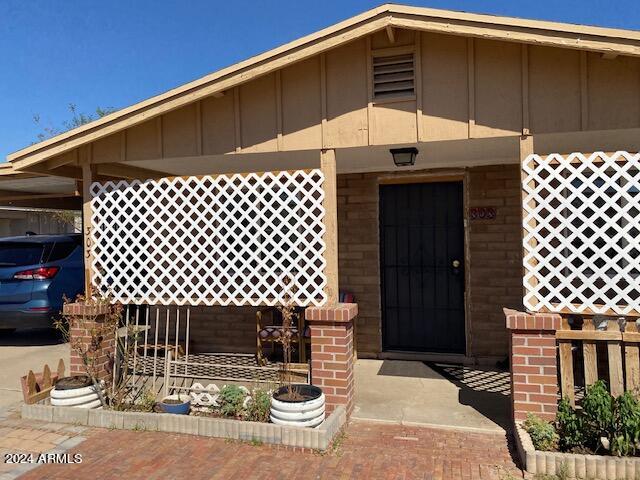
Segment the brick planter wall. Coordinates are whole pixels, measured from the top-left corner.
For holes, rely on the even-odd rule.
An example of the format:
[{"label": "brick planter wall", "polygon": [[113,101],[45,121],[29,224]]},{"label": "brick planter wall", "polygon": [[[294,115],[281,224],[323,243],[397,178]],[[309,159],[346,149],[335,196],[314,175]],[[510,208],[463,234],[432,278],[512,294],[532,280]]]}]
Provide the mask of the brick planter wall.
[{"label": "brick planter wall", "polygon": [[[104,319],[109,307],[105,305],[88,305],[81,303],[64,304],[63,311],[64,316],[72,317],[70,326],[71,342],[80,341],[84,348],[90,347],[91,339],[91,329],[98,326]],[[98,373],[98,378],[105,380],[109,378],[111,373],[111,363],[112,357],[115,351],[115,336],[111,335],[110,337],[103,340],[100,348],[89,354],[95,356]],[[86,374],[83,362],[77,351],[71,347],[70,358],[70,375]]]},{"label": "brick planter wall", "polygon": [[514,421],[524,420],[529,412],[533,413],[542,418],[553,420],[557,411],[558,391],[558,374],[555,331],[560,328],[561,316],[557,314],[530,314],[504,308],[506,327],[511,332],[510,347],[512,409]]},{"label": "brick planter wall", "polygon": [[310,307],[305,310],[305,318],[310,327],[311,335],[311,372],[312,384],[323,389],[326,399],[326,406],[327,414],[331,412],[339,405],[344,405],[348,416],[352,412],[354,401],[354,375],[353,324],[358,312],[358,304],[338,304],[331,307]]}]

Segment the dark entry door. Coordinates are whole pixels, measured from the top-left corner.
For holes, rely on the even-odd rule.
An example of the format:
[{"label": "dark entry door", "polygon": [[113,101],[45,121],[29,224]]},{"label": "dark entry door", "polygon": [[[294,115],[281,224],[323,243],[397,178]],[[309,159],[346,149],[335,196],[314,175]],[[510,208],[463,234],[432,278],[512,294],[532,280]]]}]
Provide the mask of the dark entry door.
[{"label": "dark entry door", "polygon": [[383,323],[383,346],[385,350],[455,353],[465,353],[464,284],[464,235],[462,182],[391,185],[381,185],[380,190],[381,261]]}]

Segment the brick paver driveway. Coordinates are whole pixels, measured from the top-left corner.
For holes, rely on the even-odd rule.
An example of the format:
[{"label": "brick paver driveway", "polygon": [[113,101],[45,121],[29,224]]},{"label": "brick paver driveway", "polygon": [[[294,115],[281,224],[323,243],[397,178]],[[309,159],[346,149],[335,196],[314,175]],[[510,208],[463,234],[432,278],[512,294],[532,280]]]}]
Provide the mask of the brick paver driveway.
[{"label": "brick paver driveway", "polygon": [[22,475],[21,479],[182,479],[422,479],[499,479],[522,478],[522,474],[514,465],[505,436],[498,433],[476,433],[355,421],[348,426],[346,434],[333,451],[323,454],[208,438],[152,432],[104,430],[94,429],[84,434],[88,439],[68,451],[83,454],[83,463],[70,465],[43,465]]}]

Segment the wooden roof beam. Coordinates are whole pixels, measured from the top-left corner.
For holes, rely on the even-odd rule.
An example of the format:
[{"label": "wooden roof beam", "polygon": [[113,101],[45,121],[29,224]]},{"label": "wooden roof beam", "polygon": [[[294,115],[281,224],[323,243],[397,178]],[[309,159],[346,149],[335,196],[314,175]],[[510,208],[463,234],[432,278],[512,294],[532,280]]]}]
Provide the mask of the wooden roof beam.
[{"label": "wooden roof beam", "polygon": [[395,44],[395,32],[394,28],[390,25],[387,25],[385,29],[389,40],[390,44]]},{"label": "wooden roof beam", "polygon": [[108,163],[104,164],[100,164],[96,165],[97,174],[100,175],[118,178],[133,179],[151,179],[167,177],[173,175],[169,173],[120,163]]},{"label": "wooden roof beam", "polygon": [[45,164],[47,169],[54,169],[65,165],[72,164],[77,164],[78,160],[78,150],[75,150],[75,155],[61,155],[47,160]]},{"label": "wooden roof beam", "polygon": [[0,190],[0,202],[12,201],[27,200],[49,199],[54,198],[60,198],[71,197],[76,196],[75,193],[42,193],[22,191]]},{"label": "wooden roof beam", "polygon": [[[66,165],[50,170],[45,167],[47,166],[39,165],[32,165],[27,170],[29,173],[36,174],[35,176],[43,176],[41,175],[68,178],[80,181],[82,180],[82,169],[76,166]],[[102,174],[95,179],[99,181],[116,180],[123,178],[124,177],[115,177],[111,175]]]}]

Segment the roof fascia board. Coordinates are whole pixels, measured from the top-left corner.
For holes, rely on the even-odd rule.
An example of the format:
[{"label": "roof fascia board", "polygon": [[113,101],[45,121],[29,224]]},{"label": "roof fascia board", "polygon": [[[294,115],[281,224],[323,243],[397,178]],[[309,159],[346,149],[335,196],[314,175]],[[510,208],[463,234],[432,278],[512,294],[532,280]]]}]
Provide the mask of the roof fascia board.
[{"label": "roof fascia board", "polygon": [[586,35],[600,37],[607,37],[618,41],[623,40],[640,41],[640,31],[610,28],[527,19],[461,12],[393,4],[389,4],[388,9],[389,14],[401,14],[424,17],[429,17],[446,21],[461,21],[480,24],[484,24],[494,27],[498,26],[531,29],[560,33]]},{"label": "roof fascia board", "polygon": [[577,36],[573,34],[552,31],[539,33],[529,29],[497,26],[489,28],[468,22],[448,19],[431,19],[417,18],[410,15],[393,16],[390,21],[390,25],[397,28],[405,28],[437,33],[470,36],[474,37],[541,45],[555,47],[586,50],[632,56],[640,56],[640,42],[622,43],[610,40],[606,37],[592,36]]}]

